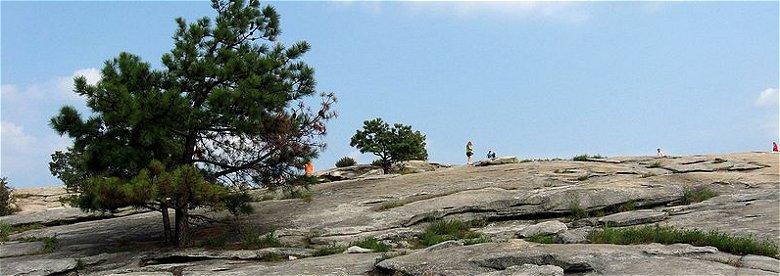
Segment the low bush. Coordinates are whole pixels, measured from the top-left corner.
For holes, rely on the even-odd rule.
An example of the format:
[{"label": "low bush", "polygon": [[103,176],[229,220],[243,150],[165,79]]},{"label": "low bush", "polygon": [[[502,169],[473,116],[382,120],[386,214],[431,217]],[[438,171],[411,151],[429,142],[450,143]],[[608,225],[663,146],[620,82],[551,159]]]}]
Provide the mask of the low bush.
[{"label": "low bush", "polygon": [[356,165],[357,163],[353,158],[349,157],[344,157],[340,159],[335,163],[335,165],[338,169],[339,168],[351,166]]},{"label": "low bush", "polygon": [[773,257],[778,254],[778,246],[773,243],[766,241],[758,241],[751,238],[741,237],[735,237],[714,231],[706,232],[698,230],[691,230],[677,229],[655,225],[656,226],[649,226],[625,228],[604,228],[600,230],[592,232],[588,235],[588,239],[591,243],[602,244],[619,244],[623,245],[657,243],[665,244],[684,243],[696,246],[712,246],[717,248],[721,251],[741,255],[751,254],[768,256]]},{"label": "low bush", "polygon": [[569,206],[571,215],[575,219],[580,219],[589,217],[589,214],[587,210],[581,207],[580,203],[577,201],[572,201]]},{"label": "low bush", "polygon": [[351,246],[357,246],[362,248],[374,250],[372,251],[376,252],[386,252],[390,250],[390,246],[375,238],[371,237],[370,237],[359,241],[351,243]]},{"label": "low bush", "polygon": [[283,245],[276,236],[274,232],[270,232],[263,236],[258,235],[255,231],[245,231],[241,233],[242,243],[242,249],[256,249],[272,247],[283,247]]},{"label": "low bush", "polygon": [[339,246],[334,243],[331,243],[331,244],[325,247],[318,248],[316,252],[315,251],[314,256],[323,256],[327,255],[338,254],[344,252],[347,248],[343,246]]},{"label": "low bush", "polygon": [[421,242],[425,246],[430,246],[449,240],[476,239],[482,237],[482,235],[476,232],[470,231],[470,224],[457,220],[436,220],[431,223],[419,237]]},{"label": "low bush", "polygon": [[719,195],[717,192],[705,187],[706,188],[688,189],[684,189],[683,196],[682,200],[683,204],[689,204],[697,202],[700,202]]},{"label": "low bush", "polygon": [[661,168],[662,166],[661,162],[660,161],[656,161],[647,166],[647,168]]},{"label": "low bush", "polygon": [[8,182],[6,177],[2,177],[0,180],[0,216],[10,215],[18,211],[13,205],[15,199],[13,195],[13,188],[8,186]]},{"label": "low bush", "polygon": [[524,240],[537,243],[549,244],[553,244],[557,242],[557,237],[556,235],[544,234],[540,234],[529,237],[528,237]]},{"label": "low bush", "polygon": [[582,154],[583,155],[578,155],[572,158],[573,161],[587,161],[591,159],[602,159],[607,158],[598,154],[594,155]]}]

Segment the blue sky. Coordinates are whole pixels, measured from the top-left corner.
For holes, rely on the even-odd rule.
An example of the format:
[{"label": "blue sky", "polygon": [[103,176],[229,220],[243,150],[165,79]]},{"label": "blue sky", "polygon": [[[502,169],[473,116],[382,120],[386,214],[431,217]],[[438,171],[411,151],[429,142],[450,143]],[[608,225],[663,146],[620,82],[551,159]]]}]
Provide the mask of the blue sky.
[{"label": "blue sky", "polygon": [[[400,122],[426,134],[430,160],[458,165],[465,162],[464,144],[471,139],[479,158],[491,148],[500,155],[513,155],[523,158],[567,158],[583,153],[607,155],[652,155],[658,146],[671,155],[766,151],[778,137],[778,51],[778,2],[263,2],[274,5],[281,15],[283,44],[306,39],[313,48],[303,59],[315,68],[319,90],[337,93],[339,117],[330,122],[327,148],[315,162],[315,170],[330,168],[342,156],[352,156],[364,163],[376,159],[349,146],[349,139],[365,120],[380,117],[391,123]],[[51,152],[67,147],[71,141],[56,134],[46,123],[65,104],[83,107],[84,100],[71,92],[73,75],[85,75],[91,82],[99,79],[98,67],[124,50],[135,54],[159,68],[161,55],[171,49],[176,16],[190,20],[214,14],[208,2],[0,2],[1,154],[0,172],[14,187],[36,187],[62,184],[47,171]]]}]

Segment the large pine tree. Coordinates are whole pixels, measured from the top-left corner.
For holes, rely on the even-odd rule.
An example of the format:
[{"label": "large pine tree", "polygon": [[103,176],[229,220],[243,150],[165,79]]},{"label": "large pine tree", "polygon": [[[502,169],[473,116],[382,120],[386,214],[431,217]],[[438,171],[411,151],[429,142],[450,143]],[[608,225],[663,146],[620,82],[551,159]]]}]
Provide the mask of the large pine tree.
[{"label": "large pine tree", "polygon": [[[280,32],[278,14],[272,6],[261,7],[257,0],[213,1],[212,6],[218,13],[213,23],[207,16],[189,24],[178,17],[173,49],[162,57],[163,69],[155,70],[136,56],[125,52],[106,62],[99,82],[90,86],[83,77],[75,78],[75,92],[86,97],[92,115],[85,119],[72,107],[66,106],[49,122],[55,130],[72,138],[74,143],[66,152],[54,152],[50,168],[53,174],[62,180],[68,189],[80,194],[72,200],[83,209],[93,211],[111,211],[128,206],[145,207],[162,212],[166,240],[180,245],[189,243],[189,210],[198,207],[226,209],[236,213],[249,211],[245,188],[259,185],[274,188],[288,188],[296,183],[301,168],[324,147],[325,123],[335,115],[330,106],[335,102],[334,94],[318,94],[322,98],[313,112],[309,104],[311,96],[317,96],[313,69],[299,59],[311,48],[307,42],[297,42],[288,47],[274,41]],[[175,229],[170,229],[169,208],[175,210]]]}]

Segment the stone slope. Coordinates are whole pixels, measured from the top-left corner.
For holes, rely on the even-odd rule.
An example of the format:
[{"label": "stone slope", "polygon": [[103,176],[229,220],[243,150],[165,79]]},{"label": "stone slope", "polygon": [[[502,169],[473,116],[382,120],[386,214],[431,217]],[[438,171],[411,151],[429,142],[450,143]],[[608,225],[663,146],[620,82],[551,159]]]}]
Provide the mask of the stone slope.
[{"label": "stone slope", "polygon": [[[484,166],[457,166],[404,175],[392,175],[330,182],[313,186],[311,203],[298,199],[270,200],[253,203],[256,213],[242,219],[240,223],[262,235],[272,230],[291,250],[273,251],[285,261],[263,262],[263,254],[253,253],[256,258],[241,259],[246,253],[221,250],[217,253],[185,251],[171,255],[154,253],[166,248],[155,242],[160,236],[160,213],[126,213],[119,217],[84,219],[11,235],[10,239],[57,236],[59,246],[53,253],[0,258],[0,274],[21,275],[18,265],[41,264],[43,259],[62,264],[59,272],[38,269],[40,275],[51,273],[93,273],[97,275],[159,273],[163,275],[305,275],[383,273],[462,275],[517,275],[536,269],[559,271],[546,266],[557,266],[567,273],[612,274],[778,274],[777,258],[728,255],[708,246],[704,249],[667,245],[635,245],[631,246],[578,244],[588,232],[605,224],[620,226],[656,224],[687,229],[713,230],[732,235],[750,237],[780,244],[780,162],[776,153],[737,153],[666,158],[640,157],[618,157],[585,161],[537,161]],[[492,243],[446,248],[434,255],[410,246],[407,241],[420,234],[431,219],[483,220],[484,226],[472,229],[492,238]],[[348,244],[368,237],[377,238],[408,254],[374,264],[379,254],[337,255],[314,257],[305,248]],[[516,233],[539,222],[564,221],[566,230],[558,234],[567,244],[540,245],[519,240]],[[682,205],[685,191],[704,187],[719,192],[719,196],[697,203]],[[213,225],[200,228],[204,236],[225,226]],[[572,219],[578,209],[588,213],[590,218]],[[34,217],[56,216],[56,211],[42,211]],[[79,269],[66,265],[82,259]],[[0,221],[11,222],[20,218],[0,217]],[[158,260],[156,265],[141,265],[149,260]],[[25,224],[34,223],[40,219],[27,219]],[[652,252],[695,252],[691,253],[647,253]]]}]

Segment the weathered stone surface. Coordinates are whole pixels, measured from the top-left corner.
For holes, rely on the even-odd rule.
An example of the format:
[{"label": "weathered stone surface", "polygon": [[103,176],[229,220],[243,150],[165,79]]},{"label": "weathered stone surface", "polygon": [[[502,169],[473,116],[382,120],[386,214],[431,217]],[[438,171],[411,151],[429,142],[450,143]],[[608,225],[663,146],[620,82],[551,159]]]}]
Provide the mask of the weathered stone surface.
[{"label": "weathered stone surface", "polygon": [[303,257],[312,257],[317,250],[305,248],[263,248],[256,250],[214,250],[194,249],[166,252],[154,254],[142,258],[142,263],[147,264],[155,264],[159,263],[163,260],[176,258],[181,259],[214,259],[237,260],[261,260],[270,255],[286,258],[290,256]]},{"label": "weathered stone surface", "polygon": [[778,273],[780,273],[780,260],[773,258],[764,256],[752,255],[747,255],[742,257],[740,261],[739,266],[747,268],[756,269]]},{"label": "weathered stone surface", "polygon": [[44,242],[8,242],[4,243],[0,243],[0,258],[15,256],[27,255],[34,254],[38,253],[44,250],[45,246]]},{"label": "weathered stone surface", "polygon": [[752,275],[773,275],[773,272],[761,270],[740,268],[717,262],[692,258],[686,258],[675,256],[649,255],[644,252],[645,246],[640,245],[632,246],[589,244],[542,244],[528,243],[521,240],[513,240],[505,243],[493,243],[447,248],[432,254],[418,252],[382,261],[377,266],[392,272],[415,275],[423,275],[434,272],[438,275],[472,275],[493,272],[515,266],[526,264],[558,266],[568,273],[593,273],[611,275],[734,275],[738,273],[744,273]]},{"label": "weathered stone surface", "polygon": [[478,276],[563,276],[564,272],[563,268],[551,265],[545,265],[523,264],[524,265],[512,266],[504,270],[486,273],[478,274]]},{"label": "weathered stone surface", "polygon": [[574,229],[569,229],[559,234],[558,233],[558,237],[559,241],[565,244],[578,243],[587,243],[587,237],[591,232],[595,230],[595,228],[586,226],[587,227],[583,227]]},{"label": "weathered stone surface", "polygon": [[124,216],[133,214],[146,212],[148,211],[127,208],[121,212],[112,214],[110,213],[91,213],[85,212],[77,208],[58,208],[54,209],[47,209],[35,212],[23,213],[0,217],[0,222],[6,223],[12,226],[16,226],[30,224],[56,225],[73,223],[78,222]]},{"label": "weathered stone surface", "polygon": [[483,159],[474,163],[474,166],[486,166],[497,165],[510,164],[519,163],[518,159],[514,156],[507,156],[503,157],[498,157],[494,159]]},{"label": "weathered stone surface", "polygon": [[12,194],[15,198],[15,204],[18,209],[20,209],[18,214],[24,214],[38,212],[50,209],[57,209],[70,207],[59,202],[61,198],[71,195],[61,186],[50,186],[52,187],[31,188],[15,189]]},{"label": "weathered stone surface", "polygon": [[289,261],[266,263],[242,263],[214,264],[194,265],[184,268],[182,275],[197,276],[229,275],[238,276],[271,275],[281,275],[285,276],[294,275],[364,275],[368,272],[374,269],[373,265],[376,260],[381,254],[377,253],[367,253],[365,254],[338,254],[319,257],[306,258]]},{"label": "weathered stone surface", "polygon": [[540,223],[534,225],[528,226],[518,231],[516,235],[519,237],[529,237],[539,235],[558,234],[563,232],[567,230],[567,226],[563,223],[558,221],[548,221]]},{"label": "weathered stone surface", "polygon": [[664,220],[668,217],[668,213],[660,211],[648,210],[633,210],[635,211],[630,211],[613,214],[602,217],[598,220],[600,224],[614,227],[631,226],[629,225],[646,224],[656,222]]},{"label": "weathered stone surface", "polygon": [[33,259],[27,258],[25,259],[17,259],[12,261],[8,259],[3,259],[0,263],[0,270],[4,276],[32,276],[43,275],[41,276],[63,273],[75,269],[77,265],[77,260],[68,258],[58,259],[51,259],[43,258]]},{"label": "weathered stone surface", "polygon": [[456,240],[452,240],[448,241],[445,241],[429,247],[425,249],[425,250],[429,252],[436,251],[447,248],[452,247],[460,246],[464,246],[466,244],[462,241]]},{"label": "weathered stone surface", "polygon": [[412,160],[408,161],[404,161],[394,165],[392,169],[396,172],[415,173],[435,171],[440,169],[452,167],[451,165],[448,165],[437,163],[420,160]]},{"label": "weathered stone surface", "polygon": [[[574,205],[594,214],[631,202],[637,209],[649,209],[669,213],[667,220],[651,223],[687,229],[714,230],[736,236],[751,236],[777,243],[780,236],[780,191],[777,155],[749,153],[727,155],[669,158],[659,159],[663,165],[690,166],[745,166],[756,163],[770,166],[751,170],[718,169],[711,172],[674,173],[658,168],[665,173],[647,177],[625,171],[645,172],[654,158],[614,158],[618,163],[559,161],[541,161],[482,167],[460,166],[423,173],[403,175],[385,175],[312,185],[312,201],[292,200],[270,200],[251,203],[256,209],[255,214],[241,218],[242,227],[261,233],[275,232],[281,241],[300,246],[351,242],[369,237],[385,240],[402,240],[394,246],[408,248],[413,246],[403,241],[420,234],[432,219],[476,220],[473,230],[492,238],[494,242],[480,245],[450,247],[427,253],[431,259],[407,261],[401,256],[386,261],[403,261],[403,271],[425,271],[447,275],[468,275],[510,271],[525,264],[557,266],[572,274],[707,274],[753,274],[771,273],[772,260],[763,265],[740,261],[741,257],[700,247],[684,249],[690,245],[665,245],[625,246],[586,244],[528,245],[511,239],[518,230],[541,219],[564,219],[570,217]],[[175,250],[161,244],[161,215],[153,212],[48,227],[11,235],[11,239],[26,237],[57,237],[59,245],[56,252],[40,255],[0,258],[0,264],[47,259],[51,260],[80,259],[87,267],[83,274],[103,272],[118,274],[168,273],[183,270],[182,275],[283,275],[362,274],[370,270],[379,253],[341,254],[319,257],[306,257],[310,252],[296,254],[270,249],[215,253],[159,259],[157,264],[138,267],[142,257]],[[684,190],[704,185],[719,192],[721,196],[686,206],[667,206],[679,203]],[[588,231],[583,227],[558,233],[559,241],[579,243]],[[203,238],[199,233],[207,233],[209,238],[224,231],[224,223],[195,228],[195,245]],[[566,171],[588,173],[594,176],[585,181],[571,181],[580,174],[567,174]],[[378,208],[383,199],[401,202],[392,208]],[[263,254],[276,254],[271,259],[284,261],[270,262],[262,260]],[[599,218],[593,217],[586,225],[597,225]],[[415,249],[410,256],[427,250]],[[717,157],[727,161],[714,163]],[[435,256],[448,256],[445,261]],[[577,227],[573,221],[568,228]]]},{"label": "weathered stone surface", "polygon": [[342,253],[346,254],[365,253],[369,253],[373,252],[373,250],[364,248],[357,246],[352,246],[348,248]]},{"label": "weathered stone surface", "polygon": [[365,164],[360,164],[351,166],[320,171],[315,172],[314,176],[325,180],[332,181],[336,181],[360,178],[373,175],[379,175],[383,174],[382,169],[376,166]]}]

